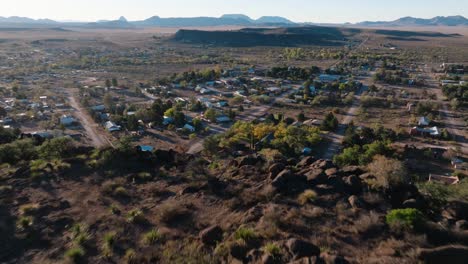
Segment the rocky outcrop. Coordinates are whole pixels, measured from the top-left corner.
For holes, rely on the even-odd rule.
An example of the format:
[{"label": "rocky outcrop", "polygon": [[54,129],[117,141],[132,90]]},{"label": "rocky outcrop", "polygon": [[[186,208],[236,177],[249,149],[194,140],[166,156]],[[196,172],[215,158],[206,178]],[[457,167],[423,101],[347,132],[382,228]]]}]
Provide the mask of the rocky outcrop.
[{"label": "rocky outcrop", "polygon": [[468,259],[468,247],[457,245],[453,246],[445,246],[432,249],[422,249],[419,251],[418,258],[425,263],[428,264],[450,263],[451,264],[466,264]]},{"label": "rocky outcrop", "polygon": [[305,188],[307,183],[307,179],[305,176],[301,175],[297,175],[290,170],[286,169],[279,173],[277,177],[272,181],[271,185],[278,191],[282,193],[296,193]]}]

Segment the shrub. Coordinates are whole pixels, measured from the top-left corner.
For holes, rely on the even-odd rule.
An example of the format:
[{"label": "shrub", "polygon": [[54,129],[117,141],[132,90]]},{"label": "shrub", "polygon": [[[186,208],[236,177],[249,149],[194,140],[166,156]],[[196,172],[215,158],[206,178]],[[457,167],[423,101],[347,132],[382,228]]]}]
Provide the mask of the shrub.
[{"label": "shrub", "polygon": [[141,172],[136,175],[136,179],[140,180],[141,181],[150,181],[152,178],[152,174],[148,172]]},{"label": "shrub", "polygon": [[304,192],[300,194],[298,198],[298,202],[302,205],[304,205],[307,203],[315,201],[317,198],[317,194],[315,191],[311,190],[305,190]]},{"label": "shrub", "polygon": [[33,219],[30,217],[23,216],[18,219],[17,226],[22,229],[26,229],[32,225],[33,223]]},{"label": "shrub", "polygon": [[136,257],[136,253],[135,250],[131,249],[127,249],[124,256],[124,259],[126,263],[133,263],[133,261],[134,261]]},{"label": "shrub", "polygon": [[243,227],[239,227],[234,234],[234,238],[237,240],[242,240],[246,242],[249,241],[253,240],[257,238],[257,236],[254,230],[250,228]]},{"label": "shrub", "polygon": [[376,232],[379,228],[383,226],[383,223],[381,223],[378,214],[372,211],[369,214],[363,215],[355,222],[355,229],[357,233],[364,234],[369,234],[373,232]]},{"label": "shrub", "polygon": [[88,228],[83,225],[76,224],[71,228],[72,234],[73,239],[76,244],[81,246],[85,245],[87,241],[88,241],[90,236],[87,230],[87,229]]},{"label": "shrub", "polygon": [[160,234],[158,230],[154,229],[144,234],[143,238],[143,242],[148,245],[152,245],[156,243],[156,242],[161,240],[162,239],[162,235]]},{"label": "shrub", "polygon": [[281,249],[277,244],[273,243],[269,243],[265,245],[263,249],[264,249],[265,252],[273,256],[279,256],[281,253]]},{"label": "shrub", "polygon": [[85,254],[85,252],[82,248],[78,247],[74,248],[72,248],[68,250],[65,252],[65,256],[71,261],[74,263],[79,263],[83,258]]},{"label": "shrub", "polygon": [[395,230],[399,230],[403,229],[406,230],[410,230],[418,227],[422,224],[424,220],[424,216],[419,210],[412,208],[405,209],[394,209],[387,213],[386,218],[386,222],[390,227],[391,229]]},{"label": "shrub", "polygon": [[142,211],[137,209],[133,209],[135,210],[131,210],[127,215],[127,220],[129,223],[133,223],[135,224],[140,223],[144,223],[146,220]]},{"label": "shrub", "polygon": [[62,158],[71,156],[72,155],[75,148],[75,146],[72,140],[68,138],[64,137],[60,138],[56,138],[49,140],[48,140],[41,145],[38,150],[40,156],[45,159],[60,159]]},{"label": "shrub", "polygon": [[113,254],[114,246],[116,242],[116,233],[114,232],[109,232],[104,235],[103,240],[102,251],[102,255],[107,258],[110,258]]},{"label": "shrub", "polygon": [[129,196],[128,192],[125,187],[121,186],[120,186],[116,188],[115,188],[113,192],[114,196],[120,197],[124,198]]},{"label": "shrub", "polygon": [[376,177],[375,183],[376,187],[382,187],[387,188],[391,186],[395,186],[403,184],[408,182],[407,171],[403,163],[395,159],[388,158],[384,156],[378,155],[374,158],[373,162],[368,165],[369,172]]},{"label": "shrub", "polygon": [[116,205],[112,204],[110,207],[110,212],[115,215],[121,214],[120,213],[121,211],[120,210]]},{"label": "shrub", "polygon": [[114,245],[116,241],[116,233],[114,232],[110,232],[105,234],[103,239],[104,243],[104,246],[108,248],[113,248]]}]

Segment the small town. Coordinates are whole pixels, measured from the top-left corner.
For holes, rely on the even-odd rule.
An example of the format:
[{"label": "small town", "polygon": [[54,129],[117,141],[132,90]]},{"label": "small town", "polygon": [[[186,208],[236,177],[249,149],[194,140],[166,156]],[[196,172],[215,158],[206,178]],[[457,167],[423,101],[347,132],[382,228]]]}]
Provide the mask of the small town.
[{"label": "small town", "polygon": [[[466,264],[468,259],[468,23],[462,2],[423,2],[366,3],[357,1],[312,3],[297,0],[248,3],[242,0],[228,4],[205,0],[195,3],[184,1],[116,1],[111,4],[98,1],[69,2],[54,0],[5,0],[0,11],[0,233],[0,263],[220,263],[260,263],[264,264],[299,263],[393,263]],[[276,12],[282,16],[264,16]]]}]

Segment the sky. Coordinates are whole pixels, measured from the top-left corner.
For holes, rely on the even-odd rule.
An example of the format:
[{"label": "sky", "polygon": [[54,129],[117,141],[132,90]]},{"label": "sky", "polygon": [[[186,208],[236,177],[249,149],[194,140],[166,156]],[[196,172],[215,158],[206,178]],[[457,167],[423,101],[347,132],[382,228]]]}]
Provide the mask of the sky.
[{"label": "sky", "polygon": [[468,0],[462,0],[0,0],[0,16],[20,16],[34,18],[47,18],[56,20],[93,21],[104,19],[109,20],[125,16],[129,21],[142,20],[152,16],[169,17],[220,16],[224,14],[245,14],[253,18],[257,18],[261,16],[284,16],[296,22],[336,23],[370,21],[382,21],[393,20],[406,16],[429,18],[436,16],[461,15],[468,17]]}]

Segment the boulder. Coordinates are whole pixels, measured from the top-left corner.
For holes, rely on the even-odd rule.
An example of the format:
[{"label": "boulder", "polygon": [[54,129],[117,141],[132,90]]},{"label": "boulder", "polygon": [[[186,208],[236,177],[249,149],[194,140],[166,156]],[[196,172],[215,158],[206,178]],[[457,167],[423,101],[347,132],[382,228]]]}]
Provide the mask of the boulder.
[{"label": "boulder", "polygon": [[323,184],[327,182],[327,176],[322,169],[313,169],[304,174],[307,178],[307,180],[311,182],[311,184],[315,185],[318,184]]},{"label": "boulder", "polygon": [[307,183],[307,179],[305,176],[301,175],[297,175],[295,174],[291,171],[286,169],[279,173],[277,177],[272,181],[271,185],[279,191],[285,193],[294,193],[304,189]]},{"label": "boulder", "polygon": [[203,230],[199,233],[200,240],[206,245],[215,245],[223,239],[223,231],[218,225],[214,225]]},{"label": "boulder", "polygon": [[264,254],[261,259],[261,264],[273,264],[278,263],[275,258],[275,257],[269,254]]},{"label": "boulder", "polygon": [[232,257],[238,260],[244,261],[248,252],[248,250],[247,246],[242,244],[236,243],[231,243],[229,246],[229,252]]},{"label": "boulder", "polygon": [[329,177],[328,176],[326,184],[330,186],[336,192],[342,192],[344,187],[344,185],[343,178],[342,178],[338,176],[334,175]]},{"label": "boulder", "polygon": [[342,168],[341,167],[340,171],[344,176],[355,175],[360,175],[365,172],[358,166],[346,166]]},{"label": "boulder", "polygon": [[336,175],[338,171],[336,168],[331,168],[326,170],[325,169],[325,174],[328,176]]},{"label": "boulder", "polygon": [[310,166],[314,168],[319,168],[325,170],[334,167],[333,162],[330,160],[325,160],[321,159],[314,162],[314,163]]},{"label": "boulder", "polygon": [[354,195],[353,195],[348,198],[348,202],[349,202],[352,208],[362,208],[363,204],[361,200],[358,196]]},{"label": "boulder", "polygon": [[425,263],[428,264],[448,263],[453,264],[466,264],[468,259],[468,247],[459,245],[449,245],[451,246],[446,246],[430,249],[423,249],[419,250],[418,254],[418,258]]},{"label": "boulder", "polygon": [[376,180],[376,177],[370,173],[363,173],[365,174],[361,174],[359,177],[360,179],[365,181],[368,180]]},{"label": "boulder", "polygon": [[258,249],[253,249],[249,251],[247,255],[246,260],[249,263],[254,263],[258,262],[258,260],[262,258],[262,251]]},{"label": "boulder", "polygon": [[249,156],[245,156],[238,159],[238,166],[241,167],[247,165],[253,166],[257,164],[258,162],[262,161],[261,157],[260,156],[256,156],[250,155]]},{"label": "boulder", "polygon": [[344,178],[345,190],[350,193],[353,194],[358,194],[362,192],[362,187],[363,189],[362,182],[357,176],[353,175],[349,176]]},{"label": "boulder", "polygon": [[305,167],[310,165],[314,163],[317,160],[314,157],[310,156],[303,158],[297,165],[297,167]]},{"label": "boulder", "polygon": [[260,176],[256,167],[252,165],[244,165],[239,168],[237,172],[237,176],[241,178],[250,178],[258,176]]},{"label": "boulder", "polygon": [[286,245],[289,251],[294,257],[295,260],[306,257],[319,256],[320,254],[320,249],[315,245],[309,242],[293,238],[294,239],[289,239],[286,243]]},{"label": "boulder", "polygon": [[286,168],[286,166],[282,163],[273,163],[269,168],[269,178],[273,180],[278,174]]}]

